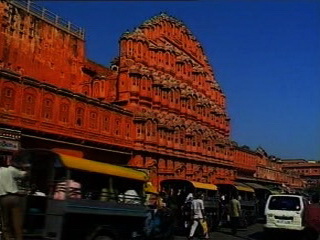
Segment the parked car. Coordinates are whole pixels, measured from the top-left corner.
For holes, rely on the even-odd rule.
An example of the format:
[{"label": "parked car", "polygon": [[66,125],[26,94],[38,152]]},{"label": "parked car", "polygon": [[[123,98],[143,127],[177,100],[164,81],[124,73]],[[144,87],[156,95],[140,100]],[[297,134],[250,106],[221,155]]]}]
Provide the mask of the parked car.
[{"label": "parked car", "polygon": [[278,230],[282,229],[283,230],[292,230],[301,231],[305,229],[304,222],[304,212],[307,202],[303,196],[295,195],[270,195],[267,201],[265,209],[266,222],[264,226],[265,231]]}]

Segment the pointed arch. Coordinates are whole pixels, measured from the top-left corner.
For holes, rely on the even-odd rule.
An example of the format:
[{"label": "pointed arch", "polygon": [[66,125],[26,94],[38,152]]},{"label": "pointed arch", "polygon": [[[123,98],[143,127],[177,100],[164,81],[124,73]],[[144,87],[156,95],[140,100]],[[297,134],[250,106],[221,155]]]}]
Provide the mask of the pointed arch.
[{"label": "pointed arch", "polygon": [[34,116],[35,115],[35,111],[37,103],[36,101],[38,94],[36,90],[30,87],[28,87],[23,90],[23,94],[22,111],[23,113],[30,116]]},{"label": "pointed arch", "polygon": [[16,102],[16,85],[10,82],[5,82],[3,87],[2,88],[0,102],[0,106],[6,110],[15,110]]},{"label": "pointed arch", "polygon": [[52,120],[53,119],[53,115],[54,103],[55,99],[54,95],[50,94],[45,94],[43,98],[42,105],[42,118],[48,121]]}]

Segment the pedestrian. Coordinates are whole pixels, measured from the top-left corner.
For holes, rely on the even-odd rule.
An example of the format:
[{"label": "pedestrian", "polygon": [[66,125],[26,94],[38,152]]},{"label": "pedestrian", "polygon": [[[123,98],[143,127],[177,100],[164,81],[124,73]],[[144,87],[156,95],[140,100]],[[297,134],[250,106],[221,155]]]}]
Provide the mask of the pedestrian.
[{"label": "pedestrian", "polygon": [[192,240],[197,229],[199,225],[200,224],[203,230],[204,235],[205,239],[209,239],[209,236],[207,224],[205,217],[205,211],[204,207],[203,196],[202,192],[197,192],[194,197],[191,204],[191,218],[193,223],[192,224],[189,235],[189,240]]},{"label": "pedestrian", "polygon": [[191,193],[189,193],[186,198],[183,205],[181,206],[182,218],[185,230],[186,229],[188,229],[190,224],[191,210],[191,206],[193,198],[193,194]]},{"label": "pedestrian", "polygon": [[19,194],[18,189],[17,179],[23,178],[27,175],[27,171],[21,171],[18,167],[10,166],[5,166],[4,163],[1,163],[0,170],[0,201],[1,215],[3,238],[5,240],[10,240],[13,235],[15,240],[22,240],[23,220],[23,195]]},{"label": "pedestrian", "polygon": [[174,223],[173,217],[171,211],[166,205],[163,201],[163,200],[159,195],[155,206],[150,206],[150,208],[145,224],[145,232],[147,239],[164,239],[169,240],[173,238],[174,234],[173,227],[174,227],[173,223]]},{"label": "pedestrian", "polygon": [[238,201],[238,196],[235,192],[232,196],[232,198],[229,204],[229,212],[231,227],[232,234],[235,235],[237,234],[237,230],[238,228],[241,215],[241,207],[239,199]]},{"label": "pedestrian", "polygon": [[306,227],[305,231],[307,239],[308,240],[317,240],[319,236],[320,232],[320,201],[319,203],[320,198],[319,194],[314,194],[311,199],[312,203],[306,207],[305,213],[305,217]]}]

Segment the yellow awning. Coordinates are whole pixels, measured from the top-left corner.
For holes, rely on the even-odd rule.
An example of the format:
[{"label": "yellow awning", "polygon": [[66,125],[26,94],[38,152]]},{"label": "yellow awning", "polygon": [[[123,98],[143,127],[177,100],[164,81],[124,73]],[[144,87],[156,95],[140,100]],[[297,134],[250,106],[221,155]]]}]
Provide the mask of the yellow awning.
[{"label": "yellow awning", "polygon": [[147,181],[148,177],[146,173],[132,169],[106,163],[98,162],[81,158],[71,156],[62,154],[58,154],[63,165],[68,168],[97,173],[115,176],[120,177],[142,181]]},{"label": "yellow awning", "polygon": [[234,185],[237,190],[240,191],[251,192],[255,192],[253,188],[250,187],[243,184],[237,183],[234,184]]},{"label": "yellow awning", "polygon": [[218,189],[216,185],[212,184],[198,182],[192,181],[189,182],[196,188],[205,189],[212,190],[216,190]]}]

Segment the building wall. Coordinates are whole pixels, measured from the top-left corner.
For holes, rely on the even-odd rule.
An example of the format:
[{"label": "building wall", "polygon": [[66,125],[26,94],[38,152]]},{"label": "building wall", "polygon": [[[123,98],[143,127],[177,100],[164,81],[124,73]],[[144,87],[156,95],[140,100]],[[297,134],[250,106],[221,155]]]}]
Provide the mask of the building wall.
[{"label": "building wall", "polygon": [[[84,41],[79,36],[71,34],[57,27],[54,20],[46,21],[14,5],[2,0],[0,3],[0,16],[1,20],[0,33],[0,66],[8,68],[24,75],[35,78],[42,82],[53,84],[56,86],[68,89],[74,91],[78,91],[78,85],[84,78],[81,68],[85,60]],[[46,19],[56,18],[49,11],[43,13]]]},{"label": "building wall", "polygon": [[292,162],[283,161],[282,164],[282,169],[288,173],[298,175],[306,182],[307,186],[307,187],[318,186],[320,185],[320,163],[314,162],[315,163],[310,163],[306,161]]},{"label": "building wall", "polygon": [[[181,177],[193,180],[209,182],[222,181],[231,181],[235,178],[232,168],[232,156],[233,152],[229,139],[230,132],[229,119],[227,114],[225,97],[215,78],[212,68],[209,64],[202,47],[185,25],[176,19],[164,13],[145,22],[134,31],[123,34],[120,41],[120,56],[118,64],[118,84],[117,103],[134,113],[135,133],[135,149],[144,153],[145,157],[154,159],[155,168],[159,171],[160,178],[166,178]],[[131,165],[141,165],[143,161],[139,161],[134,158]],[[171,166],[170,161],[174,161],[173,167],[169,172],[167,166]],[[216,178],[210,176],[221,176]]]},{"label": "building wall", "polygon": [[[201,45],[185,25],[180,21],[164,13],[146,21],[134,31],[124,33],[120,39],[120,55],[114,61],[110,69],[86,59],[82,30],[50,13],[42,10],[28,12],[3,0],[0,3],[0,17],[3,21],[0,34],[0,126],[22,130],[23,148],[38,147],[57,148],[65,152],[98,160],[130,165],[142,169],[148,169],[153,183],[157,186],[162,179],[179,178],[210,183],[231,183],[236,180],[237,175],[246,175],[272,179],[276,182],[280,182],[281,169],[271,163],[266,156],[254,151],[245,151],[234,146],[230,138],[230,121],[226,108],[226,98],[219,85]],[[127,152],[126,157],[120,154],[123,149]],[[277,175],[265,169],[272,169]]]},{"label": "building wall", "polygon": [[131,134],[132,122],[132,114],[116,106],[105,103],[101,103],[94,99],[43,83],[34,79],[23,77],[14,73],[2,70],[0,73],[0,88],[1,92],[0,99],[0,104],[1,114],[0,123],[22,129],[53,134],[59,136],[67,136],[73,138],[130,148],[132,147],[132,138]]},{"label": "building wall", "polygon": [[257,166],[259,163],[260,156],[256,151],[252,151],[248,149],[239,147],[235,147],[234,152],[234,164],[237,169],[238,176],[249,177],[253,177],[257,170]]}]

